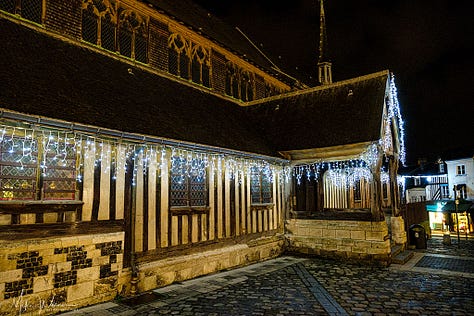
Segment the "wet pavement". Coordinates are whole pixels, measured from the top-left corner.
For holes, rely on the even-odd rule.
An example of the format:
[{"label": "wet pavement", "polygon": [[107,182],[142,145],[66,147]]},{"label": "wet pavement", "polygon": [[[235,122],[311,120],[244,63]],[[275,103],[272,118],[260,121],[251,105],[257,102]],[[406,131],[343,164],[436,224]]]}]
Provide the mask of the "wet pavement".
[{"label": "wet pavement", "polygon": [[428,249],[416,250],[413,258],[404,265],[393,264],[387,268],[350,264],[338,261],[286,256],[237,269],[219,273],[175,284],[155,290],[133,299],[110,302],[80,309],[66,314],[71,315],[326,315],[474,315],[474,239],[452,240],[452,245],[443,245],[441,237],[434,237],[428,240]]}]

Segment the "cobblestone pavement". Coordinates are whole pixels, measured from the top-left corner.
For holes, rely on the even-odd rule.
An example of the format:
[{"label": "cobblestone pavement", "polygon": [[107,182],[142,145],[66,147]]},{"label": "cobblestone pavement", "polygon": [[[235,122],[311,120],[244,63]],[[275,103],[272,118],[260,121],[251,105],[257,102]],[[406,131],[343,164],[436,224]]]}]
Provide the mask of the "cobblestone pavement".
[{"label": "cobblestone pavement", "polygon": [[[68,313],[68,315],[474,315],[474,274],[472,270],[474,263],[474,239],[461,241],[460,248],[455,244],[445,246],[435,237],[428,241],[428,250],[417,250],[414,257],[405,265],[392,265],[388,268],[349,264],[344,262],[310,258],[301,258],[286,256],[245,267],[175,284],[155,290],[135,299],[96,305]],[[434,250],[435,245],[442,249]]]},{"label": "cobblestone pavement", "polygon": [[451,234],[451,245],[447,245],[443,244],[443,240],[442,236],[434,236],[427,241],[427,249],[423,251],[427,253],[438,254],[442,254],[455,256],[466,257],[474,257],[474,240],[473,236],[466,238],[464,234],[460,234],[459,242],[456,234]]}]

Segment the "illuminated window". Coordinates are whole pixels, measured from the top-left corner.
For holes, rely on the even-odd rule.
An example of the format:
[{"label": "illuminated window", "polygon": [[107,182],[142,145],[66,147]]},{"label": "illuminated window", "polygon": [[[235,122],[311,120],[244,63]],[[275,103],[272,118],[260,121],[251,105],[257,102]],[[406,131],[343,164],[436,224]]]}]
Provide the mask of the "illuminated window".
[{"label": "illuminated window", "polygon": [[188,161],[186,158],[174,156],[171,161],[170,180],[170,206],[175,207],[186,206],[190,207],[195,206],[208,206],[208,192],[206,170],[205,162],[201,159],[194,158]]},{"label": "illuminated window", "polygon": [[[65,138],[48,136],[42,135],[37,139],[30,135],[28,137],[8,136],[7,134],[2,137],[0,145],[0,200],[34,200],[38,199],[51,200],[58,200],[63,199],[74,200],[75,196],[76,182],[76,157],[74,145],[64,141]],[[37,145],[41,142],[41,146]]]},{"label": "illuminated window", "polygon": [[43,6],[43,0],[27,0],[29,1],[21,0],[0,0],[0,10],[13,14],[16,14],[27,20],[40,24],[42,24]]},{"label": "illuminated window", "polygon": [[466,174],[465,165],[457,165],[456,168],[456,175],[464,175]]},{"label": "illuminated window", "polygon": [[261,204],[272,203],[272,184],[270,180],[269,171],[264,169],[262,170],[256,167],[251,167],[251,200],[252,204]]}]

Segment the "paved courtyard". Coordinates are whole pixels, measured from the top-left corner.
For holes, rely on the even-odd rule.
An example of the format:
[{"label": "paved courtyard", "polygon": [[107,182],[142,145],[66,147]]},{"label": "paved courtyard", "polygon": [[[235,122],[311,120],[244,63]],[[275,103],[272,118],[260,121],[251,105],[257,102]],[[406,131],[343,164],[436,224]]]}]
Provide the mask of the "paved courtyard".
[{"label": "paved courtyard", "polygon": [[474,315],[474,239],[461,239],[459,244],[454,238],[452,245],[442,245],[442,238],[434,237],[428,241],[428,250],[416,250],[413,258],[404,265],[393,264],[388,268],[373,267],[365,265],[357,265],[327,260],[286,256],[245,267],[175,284],[146,293],[133,299],[111,302],[84,308],[66,314],[69,315]]}]

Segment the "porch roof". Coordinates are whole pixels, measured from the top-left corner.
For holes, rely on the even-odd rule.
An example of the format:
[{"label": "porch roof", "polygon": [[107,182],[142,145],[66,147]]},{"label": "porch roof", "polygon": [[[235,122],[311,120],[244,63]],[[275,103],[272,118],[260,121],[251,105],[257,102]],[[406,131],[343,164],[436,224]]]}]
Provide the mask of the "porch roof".
[{"label": "porch roof", "polygon": [[387,70],[376,73],[324,86],[288,93],[280,96],[253,102],[247,107],[247,111],[261,131],[272,140],[275,148],[279,151],[287,151],[331,147],[351,144],[366,143],[381,139],[383,112],[389,74]]}]

